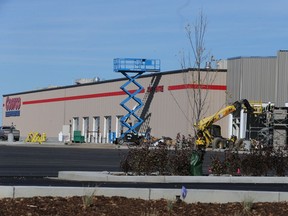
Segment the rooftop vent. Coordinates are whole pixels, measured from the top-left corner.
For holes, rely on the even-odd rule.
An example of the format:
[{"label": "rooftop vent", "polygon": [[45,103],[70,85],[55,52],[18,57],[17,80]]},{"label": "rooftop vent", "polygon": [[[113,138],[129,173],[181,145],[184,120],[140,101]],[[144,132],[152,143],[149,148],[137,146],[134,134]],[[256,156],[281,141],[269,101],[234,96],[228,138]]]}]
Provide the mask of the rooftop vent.
[{"label": "rooftop vent", "polygon": [[227,69],[227,60],[223,59],[222,59],[218,61],[217,62],[217,69]]},{"label": "rooftop vent", "polygon": [[94,77],[96,78],[82,78],[75,80],[75,84],[79,85],[84,84],[98,82],[100,81],[100,78],[98,77]]}]

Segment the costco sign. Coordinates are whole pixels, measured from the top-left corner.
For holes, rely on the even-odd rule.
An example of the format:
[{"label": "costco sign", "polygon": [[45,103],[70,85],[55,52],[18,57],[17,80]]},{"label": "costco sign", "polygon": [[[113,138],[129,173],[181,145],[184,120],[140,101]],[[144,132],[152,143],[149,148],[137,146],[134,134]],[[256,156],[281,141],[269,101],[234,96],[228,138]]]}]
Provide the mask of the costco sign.
[{"label": "costco sign", "polygon": [[19,97],[11,98],[7,97],[6,100],[6,104],[5,102],[6,107],[6,111],[5,116],[7,117],[16,116],[20,116],[21,100],[21,98]]}]

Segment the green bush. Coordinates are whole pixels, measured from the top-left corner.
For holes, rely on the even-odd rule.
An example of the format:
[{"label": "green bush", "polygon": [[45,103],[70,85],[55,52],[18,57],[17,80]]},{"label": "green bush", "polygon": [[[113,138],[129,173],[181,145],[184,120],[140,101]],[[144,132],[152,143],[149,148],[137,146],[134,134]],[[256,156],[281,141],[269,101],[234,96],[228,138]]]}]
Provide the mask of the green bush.
[{"label": "green bush", "polygon": [[288,166],[288,158],[287,151],[282,151],[284,150],[280,149],[281,148],[275,150],[273,155],[272,156],[271,160],[272,168],[275,173],[275,175],[280,176],[285,176],[287,174]]},{"label": "green bush", "polygon": [[270,169],[271,171],[271,152],[267,150],[253,150],[251,153],[243,155],[243,157],[241,163],[241,171],[242,175],[255,176],[267,176],[269,171]]},{"label": "green bush", "polygon": [[[147,146],[140,146],[129,149],[128,153],[124,156],[120,162],[120,167],[123,172],[127,173],[131,173],[134,175],[150,175],[153,173],[160,175],[191,175],[191,157],[195,144],[193,139],[189,136],[186,138],[178,133],[176,141],[176,145],[173,150],[169,150],[167,146],[163,145],[154,148],[150,148]],[[221,160],[219,156],[219,152],[215,152],[211,157],[210,172],[215,175],[220,175],[227,174],[232,175],[261,176],[273,175],[282,176],[286,176],[288,169],[288,157],[287,152],[281,149],[266,148],[262,149],[254,149],[248,153],[241,154],[237,151],[229,150],[225,151],[225,157]]]},{"label": "green bush", "polygon": [[190,173],[190,162],[192,153],[192,149],[176,149],[170,153],[169,156],[169,163],[170,171],[171,175],[189,175]]},{"label": "green bush", "polygon": [[[258,176],[265,176],[269,175],[284,176],[287,174],[288,166],[288,157],[287,152],[281,149],[266,148],[262,149],[254,149],[248,153],[240,154],[238,151],[234,152],[229,150],[225,152],[225,156],[224,160],[220,160],[218,156],[212,155],[211,159],[210,170],[212,174],[217,175],[227,174],[232,175]],[[238,171],[239,168],[240,174]]]},{"label": "green bush", "polygon": [[124,156],[120,162],[120,167],[123,172],[127,173],[131,173],[135,175],[149,175],[153,173],[156,173],[160,175],[189,175],[190,169],[190,163],[192,152],[192,147],[194,146],[192,142],[191,136],[185,137],[180,135],[176,137],[180,137],[174,149],[169,151],[168,146],[162,145],[158,147],[150,148],[147,146],[140,146],[132,148],[129,148],[128,154]]},{"label": "green bush", "polygon": [[215,175],[221,175],[226,174],[226,167],[224,162],[219,159],[219,156],[215,155],[217,156],[212,156],[211,159],[210,172]]}]

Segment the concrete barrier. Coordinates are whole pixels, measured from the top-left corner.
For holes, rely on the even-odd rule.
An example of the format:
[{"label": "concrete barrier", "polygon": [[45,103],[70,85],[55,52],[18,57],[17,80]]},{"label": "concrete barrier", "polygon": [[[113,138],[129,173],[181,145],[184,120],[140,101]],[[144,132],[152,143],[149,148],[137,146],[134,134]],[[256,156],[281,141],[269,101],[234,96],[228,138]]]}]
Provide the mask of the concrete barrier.
[{"label": "concrete barrier", "polygon": [[60,171],[58,174],[58,179],[64,180],[87,181],[101,182],[105,181],[110,182],[141,182],[146,183],[144,182],[159,183],[187,183],[185,182],[194,183],[254,183],[270,183],[279,184],[288,183],[288,177],[263,177],[241,176],[130,176],[124,175],[119,172],[115,173],[111,172],[97,172],[75,171],[77,172],[71,171]]},{"label": "concrete barrier", "polygon": [[87,181],[104,182],[108,181],[108,175],[110,175],[106,172],[90,172],[72,171],[62,171],[58,172],[58,179],[76,181]]},{"label": "concrete barrier", "polygon": [[[174,201],[179,197],[181,197],[181,188],[175,189],[147,188],[116,188],[92,187],[73,187],[31,186],[0,186],[0,198],[23,198],[39,196],[69,197],[74,196],[89,196],[93,195],[98,196],[104,196],[108,197],[117,196],[131,198],[138,198],[146,200],[151,200],[164,199]],[[115,173],[105,172],[82,172],[64,171],[59,173],[58,179],[85,181],[94,181],[96,186],[98,182],[152,182],[157,183],[161,182],[165,183],[183,183],[187,182],[194,183],[206,183],[210,182],[217,183],[287,183],[288,179],[287,177],[252,177],[216,176],[119,176],[119,172]],[[277,192],[255,191],[209,190],[187,189],[187,195],[184,201],[188,203],[202,202],[203,203],[217,203],[240,202],[246,201],[257,202],[279,202],[288,201],[288,192]]]},{"label": "concrete barrier", "polygon": [[108,175],[107,181],[110,182],[134,182],[151,183],[149,182],[157,183],[161,183],[165,182],[165,176],[126,176]]},{"label": "concrete barrier", "polygon": [[[269,183],[279,184],[288,183],[288,177],[260,177],[238,176],[129,176],[121,175],[121,173],[105,172],[82,172],[64,171],[59,173],[59,179],[84,181],[87,176],[86,180],[97,182],[105,181],[110,182],[130,182],[175,183],[187,183],[185,182],[194,183],[251,183],[255,184],[260,183],[262,184]],[[208,203],[221,203],[250,201],[255,202],[275,202],[288,201],[288,192],[273,192],[251,191],[236,191],[214,190],[207,190],[187,189],[187,195],[184,202],[191,203],[199,202]],[[139,198],[148,200],[151,199],[165,199],[175,201],[177,196],[181,196],[181,188],[177,189],[167,189],[151,188],[147,189],[131,188],[97,188],[96,192],[97,195],[112,196],[123,196],[131,198]]]},{"label": "concrete barrier", "polygon": [[13,198],[14,196],[14,187],[12,186],[0,186],[0,198]]},{"label": "concrete barrier", "polygon": [[152,200],[165,199],[168,201],[176,201],[177,196],[187,203],[194,203],[198,202],[205,203],[217,203],[240,202],[246,201],[257,202],[281,202],[288,201],[288,192],[276,192],[242,191],[209,190],[187,189],[187,195],[184,200],[181,196],[181,188],[177,189],[133,188],[109,188],[89,187],[91,188],[83,187],[54,187],[16,186],[0,186],[0,194],[1,198],[26,198],[39,196],[46,197],[44,196],[61,197],[84,196],[104,196],[108,197],[117,196],[131,198],[139,198],[145,200]]},{"label": "concrete barrier", "polygon": [[130,198],[139,198],[145,200],[149,200],[150,198],[150,190],[152,189],[146,188],[96,188],[96,192],[95,195],[99,196],[103,196],[101,195],[108,197],[116,196]]},{"label": "concrete barrier", "polygon": [[260,183],[267,184],[271,183],[276,184],[284,184],[288,183],[288,177],[274,177],[272,176],[268,177],[256,176],[252,177],[248,176],[233,176],[231,177],[230,178],[230,182],[233,183]]},{"label": "concrete barrier", "polygon": [[91,195],[95,192],[96,188],[78,187],[60,187],[40,186],[14,186],[14,197],[12,198],[26,198],[39,196],[43,197],[48,196],[59,197],[63,197],[82,196]]},{"label": "concrete barrier", "polygon": [[259,202],[278,202],[280,201],[279,196],[279,192],[269,192],[247,191],[236,191],[214,190],[199,190],[191,189],[193,190],[188,190],[187,195],[184,202],[191,203],[199,202],[204,203],[219,203],[240,202],[246,201]]}]

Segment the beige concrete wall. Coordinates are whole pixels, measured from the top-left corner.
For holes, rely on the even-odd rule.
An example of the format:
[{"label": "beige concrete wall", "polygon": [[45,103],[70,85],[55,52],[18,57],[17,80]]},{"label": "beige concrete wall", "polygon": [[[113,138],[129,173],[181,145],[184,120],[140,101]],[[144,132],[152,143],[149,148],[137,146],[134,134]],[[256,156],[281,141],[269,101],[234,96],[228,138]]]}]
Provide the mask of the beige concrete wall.
[{"label": "beige concrete wall", "polygon": [[[57,139],[63,125],[69,125],[75,116],[80,118],[80,130],[82,127],[82,121],[83,117],[89,117],[89,130],[93,129],[93,117],[100,116],[100,132],[103,134],[104,116],[112,116],[112,131],[116,131],[116,116],[128,113],[119,104],[127,97],[120,88],[127,80],[122,79],[107,81],[85,85],[78,85],[42,91],[26,92],[19,94],[4,95],[3,100],[4,105],[2,114],[3,118],[3,124],[8,125],[13,122],[21,132],[22,138],[26,137],[29,132],[36,131],[41,133],[45,132],[48,138]],[[178,132],[187,135],[193,133],[193,126],[194,122],[191,108],[194,104],[192,97],[193,95],[193,88],[189,87],[185,88],[185,84],[190,84],[194,81],[190,80],[193,72],[181,71],[161,73],[155,75],[145,75],[137,80],[144,88],[144,92],[137,95],[144,103],[143,108],[138,112],[145,120],[140,129],[144,132],[149,126],[151,129],[151,134],[157,137],[168,136],[174,139]],[[207,93],[204,116],[209,116],[225,106],[226,97],[226,93],[225,89],[220,89],[226,87],[226,71],[213,72],[201,71],[202,79],[207,76],[214,77],[207,90],[201,90],[204,95]],[[16,117],[5,117],[5,101],[8,96],[11,98],[20,97],[22,102],[20,110],[20,116]],[[220,121],[223,131],[223,136],[227,135],[227,120],[225,119]],[[157,92],[147,92],[148,88],[153,85],[159,88]],[[133,85],[127,89],[138,89]],[[218,89],[213,89],[213,86],[222,86]],[[133,107],[136,103],[128,104]],[[177,90],[177,86],[183,87]]]}]

